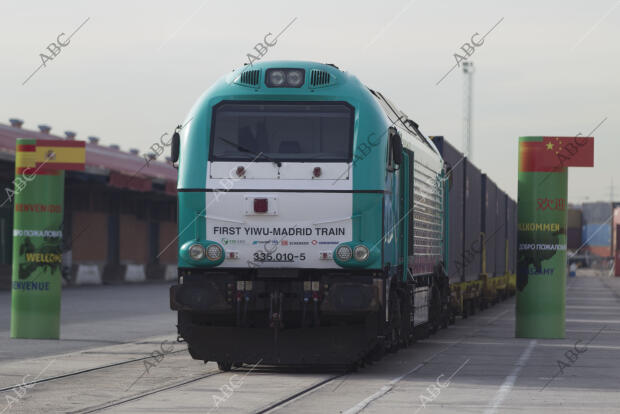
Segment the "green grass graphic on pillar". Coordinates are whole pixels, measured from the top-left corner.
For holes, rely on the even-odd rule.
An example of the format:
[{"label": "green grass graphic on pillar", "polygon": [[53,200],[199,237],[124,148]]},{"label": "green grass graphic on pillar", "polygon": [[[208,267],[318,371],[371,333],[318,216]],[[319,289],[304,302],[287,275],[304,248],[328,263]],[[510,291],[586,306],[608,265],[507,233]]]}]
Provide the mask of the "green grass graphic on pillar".
[{"label": "green grass graphic on pillar", "polygon": [[517,271],[516,326],[515,337],[528,338],[565,338],[565,301],[567,266],[566,236],[567,214],[568,166],[593,166],[593,138],[577,137],[520,137],[519,142]]}]

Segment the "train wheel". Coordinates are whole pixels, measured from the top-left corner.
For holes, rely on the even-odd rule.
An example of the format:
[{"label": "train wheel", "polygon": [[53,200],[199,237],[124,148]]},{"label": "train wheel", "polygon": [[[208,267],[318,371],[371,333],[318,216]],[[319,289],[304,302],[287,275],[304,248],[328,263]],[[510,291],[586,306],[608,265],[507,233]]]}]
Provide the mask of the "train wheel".
[{"label": "train wheel", "polygon": [[400,337],[399,347],[405,349],[403,348],[407,348],[410,344],[411,343],[410,339],[408,335],[404,335]]},{"label": "train wheel", "polygon": [[232,366],[232,362],[224,361],[217,361],[217,364],[220,371],[227,372],[231,370]]},{"label": "train wheel", "polygon": [[379,361],[385,354],[385,348],[383,344],[378,344],[371,352],[370,357],[371,361]]},{"label": "train wheel", "polygon": [[400,346],[400,336],[397,328],[393,327],[391,331],[391,336],[389,344],[389,348],[386,350],[390,353],[395,353],[399,350]]},{"label": "train wheel", "polygon": [[344,372],[347,373],[353,373],[358,371],[359,367],[359,362],[353,362],[345,366]]},{"label": "train wheel", "polygon": [[421,340],[429,337],[430,336],[428,323],[423,324],[419,325],[415,328],[415,336],[417,340]]},{"label": "train wheel", "polygon": [[439,290],[437,287],[434,287],[432,291],[432,295],[429,312],[429,330],[432,335],[437,332],[440,326],[442,317],[441,304],[441,298]]}]

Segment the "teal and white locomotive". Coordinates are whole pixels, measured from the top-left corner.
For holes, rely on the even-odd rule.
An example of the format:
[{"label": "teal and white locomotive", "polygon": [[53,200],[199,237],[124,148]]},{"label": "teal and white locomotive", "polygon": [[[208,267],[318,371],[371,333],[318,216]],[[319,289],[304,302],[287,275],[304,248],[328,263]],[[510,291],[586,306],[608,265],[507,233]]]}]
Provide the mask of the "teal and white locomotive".
[{"label": "teal and white locomotive", "polygon": [[409,343],[416,336],[446,325],[454,318],[454,300],[444,265],[447,260],[447,196],[446,166],[435,144],[421,133],[417,125],[379,92],[369,89],[354,76],[328,64],[300,61],[259,62],[225,75],[201,96],[188,115],[187,124],[173,139],[173,160],[178,162],[178,200],[179,236],[178,283],[171,288],[171,309],[178,311],[178,334],[187,342],[192,358],[216,362],[223,371],[243,363],[284,364],[350,364]]}]

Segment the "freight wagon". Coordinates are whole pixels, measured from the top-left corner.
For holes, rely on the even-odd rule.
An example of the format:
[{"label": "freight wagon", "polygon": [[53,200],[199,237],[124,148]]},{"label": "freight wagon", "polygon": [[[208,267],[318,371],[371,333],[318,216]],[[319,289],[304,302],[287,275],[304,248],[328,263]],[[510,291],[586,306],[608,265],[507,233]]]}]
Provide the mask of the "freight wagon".
[{"label": "freight wagon", "polygon": [[[509,272],[514,270],[514,206],[509,217],[506,197],[472,164],[444,141],[442,146],[423,135],[416,123],[379,92],[366,87],[354,76],[331,65],[297,61],[259,62],[225,75],[201,96],[187,116],[187,125],[172,136],[172,160],[178,164],[179,244],[178,283],[170,288],[170,307],[178,312],[178,337],[186,341],[192,358],[216,362],[223,371],[244,363],[283,364],[336,364],[350,366],[406,345],[496,300],[509,292]],[[498,225],[507,229],[490,237]]]},{"label": "freight wagon", "polygon": [[447,225],[445,236],[448,240],[447,262],[446,269],[449,275],[451,291],[451,316],[460,315],[465,318],[479,309],[483,309],[490,305],[515,293],[516,284],[517,205],[467,158],[447,141],[443,136],[433,136],[432,140],[440,152],[445,162],[449,177],[446,192],[448,202],[447,209]]}]

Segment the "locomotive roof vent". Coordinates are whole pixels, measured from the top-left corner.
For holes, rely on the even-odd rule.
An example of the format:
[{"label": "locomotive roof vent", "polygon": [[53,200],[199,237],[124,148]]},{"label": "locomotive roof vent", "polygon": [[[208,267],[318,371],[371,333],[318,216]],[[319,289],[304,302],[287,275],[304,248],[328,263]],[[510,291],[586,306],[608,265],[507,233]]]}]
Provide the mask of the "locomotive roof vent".
[{"label": "locomotive roof vent", "polygon": [[325,87],[333,85],[335,80],[333,76],[328,72],[324,70],[316,69],[312,69],[310,76],[310,87],[312,88]]},{"label": "locomotive roof vent", "polygon": [[260,70],[256,69],[251,70],[244,70],[241,74],[239,78],[234,82],[244,86],[253,87],[257,87],[259,83],[260,74]]}]

